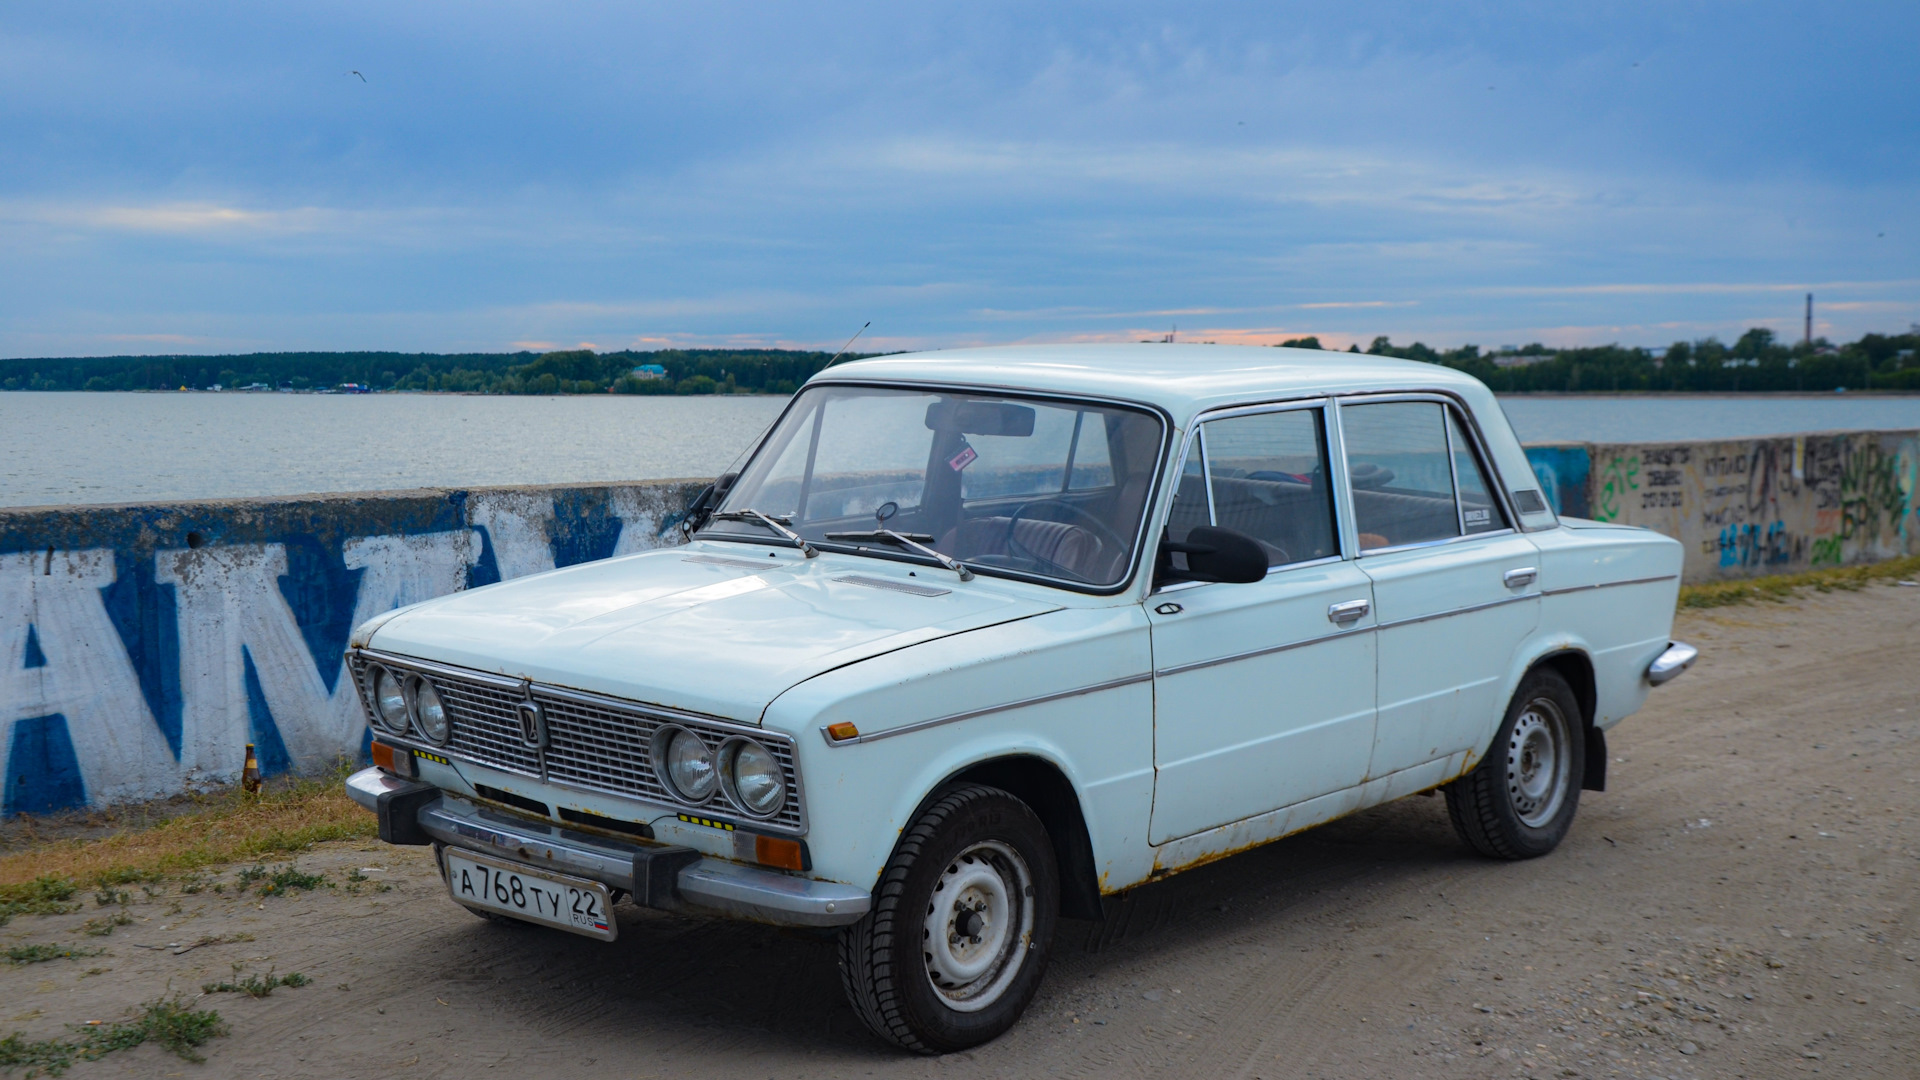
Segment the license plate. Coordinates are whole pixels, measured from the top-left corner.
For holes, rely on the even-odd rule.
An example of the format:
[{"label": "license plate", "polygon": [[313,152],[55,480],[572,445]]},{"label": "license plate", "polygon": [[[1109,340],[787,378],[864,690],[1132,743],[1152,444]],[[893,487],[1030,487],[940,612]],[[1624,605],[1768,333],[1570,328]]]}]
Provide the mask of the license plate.
[{"label": "license plate", "polygon": [[455,900],[465,905],[609,941],[616,939],[617,927],[611,917],[608,887],[598,882],[556,874],[450,847],[444,853],[449,891]]}]

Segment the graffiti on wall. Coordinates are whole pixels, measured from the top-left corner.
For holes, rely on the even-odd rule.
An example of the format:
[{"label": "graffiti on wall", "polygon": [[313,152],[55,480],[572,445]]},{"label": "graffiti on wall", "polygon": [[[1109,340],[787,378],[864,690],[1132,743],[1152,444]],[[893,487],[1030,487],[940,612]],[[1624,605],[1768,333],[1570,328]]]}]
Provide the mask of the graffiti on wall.
[{"label": "graffiti on wall", "polygon": [[342,657],[350,632],[361,621],[406,604],[531,573],[664,545],[678,537],[669,527],[690,492],[676,484],[331,497],[296,500],[0,513],[0,813],[40,812],[159,796],[232,781],[241,769],[246,744],[253,743],[264,773],[311,772],[365,753],[366,731]]},{"label": "graffiti on wall", "polygon": [[1686,579],[1692,582],[1871,561],[1920,551],[1920,518],[1915,518],[1916,470],[1920,470],[1920,432],[1800,436],[1707,443],[1594,446],[1593,516],[1600,520],[1649,527],[1680,539],[1687,547]]}]

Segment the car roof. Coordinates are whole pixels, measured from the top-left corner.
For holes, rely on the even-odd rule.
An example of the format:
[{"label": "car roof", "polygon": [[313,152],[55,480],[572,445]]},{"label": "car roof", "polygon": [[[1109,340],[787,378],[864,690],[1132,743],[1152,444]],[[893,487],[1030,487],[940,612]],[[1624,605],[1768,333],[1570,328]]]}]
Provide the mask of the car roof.
[{"label": "car roof", "polygon": [[1183,428],[1196,413],[1227,405],[1285,397],[1391,390],[1442,389],[1456,392],[1473,401],[1486,393],[1484,385],[1467,375],[1437,365],[1373,355],[1289,348],[1198,344],[1118,343],[1114,344],[1022,345],[897,354],[852,361],[823,371],[810,381],[875,381],[959,384],[1122,399],[1161,406]]}]

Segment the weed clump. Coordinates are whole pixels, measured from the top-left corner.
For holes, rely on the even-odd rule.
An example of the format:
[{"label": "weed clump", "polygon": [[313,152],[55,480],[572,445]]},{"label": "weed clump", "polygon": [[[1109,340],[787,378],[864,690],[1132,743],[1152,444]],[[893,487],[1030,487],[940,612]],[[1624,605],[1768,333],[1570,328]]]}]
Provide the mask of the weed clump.
[{"label": "weed clump", "polygon": [[71,1037],[31,1041],[18,1031],[0,1040],[0,1070],[10,1074],[22,1068],[28,1078],[43,1074],[59,1077],[78,1060],[94,1061],[114,1051],[127,1049],[152,1041],[185,1060],[196,1063],[205,1061],[196,1049],[229,1030],[216,1011],[192,1009],[177,997],[158,999],[143,1006],[134,1019],[110,1024],[70,1025]]},{"label": "weed clump", "polygon": [[262,897],[288,894],[295,891],[308,891],[324,887],[329,888],[333,887],[325,878],[324,874],[305,873],[290,864],[275,871],[269,871],[263,866],[256,866],[238,871],[242,891],[260,881],[258,892]]},{"label": "weed clump", "polygon": [[49,944],[13,946],[0,953],[0,958],[10,965],[21,966],[61,959],[71,959],[101,955],[106,950],[85,948],[77,945],[60,945]]},{"label": "weed clump", "polygon": [[203,994],[224,993],[244,993],[255,999],[267,997],[278,987],[298,988],[311,984],[311,978],[297,972],[278,976],[271,971],[264,976],[254,973],[236,981],[232,980],[205,983],[202,987]]},{"label": "weed clump", "polygon": [[102,937],[111,935],[116,927],[128,925],[134,920],[125,911],[116,911],[110,916],[96,918],[87,920],[82,927],[83,932],[90,936]]},{"label": "weed clump", "polygon": [[70,901],[79,888],[69,879],[52,875],[44,875],[22,883],[0,885],[0,926],[4,926],[14,915],[23,914],[50,915],[71,913],[80,909],[80,903]]}]

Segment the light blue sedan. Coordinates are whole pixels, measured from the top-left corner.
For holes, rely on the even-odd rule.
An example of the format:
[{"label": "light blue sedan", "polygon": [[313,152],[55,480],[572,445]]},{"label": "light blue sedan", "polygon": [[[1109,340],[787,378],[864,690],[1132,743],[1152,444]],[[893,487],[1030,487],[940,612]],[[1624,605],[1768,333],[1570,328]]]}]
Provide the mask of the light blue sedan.
[{"label": "light blue sedan", "polygon": [[1606,732],[1694,659],[1669,637],[1683,555],[1677,542],[1648,531],[1556,517],[1490,391],[1464,374],[1413,362],[1302,350],[1153,344],[978,349],[867,359],[830,368],[808,382],[765,436],[688,510],[684,545],[567,568],[401,608],[356,630],[349,658],[370,717],[375,764],[347,782],[393,844],[432,844],[453,899],[473,912],[614,940],[618,902],[791,925],[840,928],[840,966],[852,1008],[878,1036],[916,1052],[948,1052],[991,1039],[1015,1023],[1044,976],[1057,917],[1100,918],[1103,897],[1389,800],[1439,787],[1461,839],[1490,858],[1544,856],[1570,829],[1582,791],[1604,786]]}]

